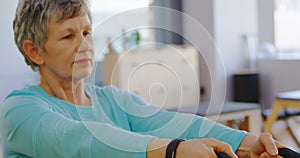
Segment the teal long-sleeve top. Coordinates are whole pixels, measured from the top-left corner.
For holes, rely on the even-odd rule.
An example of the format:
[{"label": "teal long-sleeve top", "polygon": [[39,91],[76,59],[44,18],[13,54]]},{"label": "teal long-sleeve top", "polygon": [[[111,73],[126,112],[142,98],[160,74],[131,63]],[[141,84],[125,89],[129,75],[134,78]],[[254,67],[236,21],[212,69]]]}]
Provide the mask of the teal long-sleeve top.
[{"label": "teal long-sleeve top", "polygon": [[0,131],[4,158],[28,157],[43,158],[73,158],[94,158],[98,157],[109,158],[119,158],[123,157],[132,158],[145,158],[147,146],[149,142],[152,138],[183,138],[187,139],[200,138],[214,138],[229,143],[235,151],[244,137],[248,133],[229,128],[199,116],[167,111],[157,107],[148,105],[140,98],[133,93],[117,89],[112,86],[102,87],[98,87],[90,85],[85,85],[85,91],[92,101],[92,106],[78,106],[59,99],[48,94],[38,85],[34,85],[21,90],[13,91],[5,100],[0,108]]}]

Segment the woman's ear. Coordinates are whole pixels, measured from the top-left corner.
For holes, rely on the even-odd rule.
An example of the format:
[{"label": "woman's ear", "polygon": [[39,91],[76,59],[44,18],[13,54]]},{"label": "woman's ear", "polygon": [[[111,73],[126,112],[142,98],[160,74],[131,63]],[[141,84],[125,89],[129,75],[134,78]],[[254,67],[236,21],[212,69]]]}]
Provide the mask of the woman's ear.
[{"label": "woman's ear", "polygon": [[36,64],[38,65],[42,65],[44,62],[44,61],[39,50],[31,40],[24,40],[23,45],[23,49],[28,57]]}]

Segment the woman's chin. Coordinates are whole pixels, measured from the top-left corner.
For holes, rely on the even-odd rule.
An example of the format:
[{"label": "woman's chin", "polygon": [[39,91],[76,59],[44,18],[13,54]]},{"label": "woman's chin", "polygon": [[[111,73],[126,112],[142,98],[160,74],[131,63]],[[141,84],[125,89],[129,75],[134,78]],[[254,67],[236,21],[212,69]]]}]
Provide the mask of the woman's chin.
[{"label": "woman's chin", "polygon": [[72,76],[72,80],[74,81],[78,81],[90,76],[92,72],[92,68],[91,70],[78,70],[73,72]]}]

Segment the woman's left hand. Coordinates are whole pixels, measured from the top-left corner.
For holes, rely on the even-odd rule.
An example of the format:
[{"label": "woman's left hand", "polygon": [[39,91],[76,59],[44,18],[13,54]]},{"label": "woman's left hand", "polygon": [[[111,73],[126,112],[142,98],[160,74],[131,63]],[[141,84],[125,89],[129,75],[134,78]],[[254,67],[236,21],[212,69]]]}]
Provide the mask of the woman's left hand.
[{"label": "woman's left hand", "polygon": [[280,158],[282,157],[278,155],[278,148],[282,148],[286,147],[282,145],[277,141],[273,139],[271,134],[267,133],[262,133],[259,137],[249,134],[244,138],[240,146],[237,151],[238,156],[242,158],[245,157],[250,158],[248,157],[255,158]]},{"label": "woman's left hand", "polygon": [[256,142],[252,148],[251,154],[252,153],[251,157],[254,158],[269,158],[280,157],[278,154],[278,148],[283,148],[284,146],[280,144],[280,143],[273,139],[271,134],[267,133],[262,133],[258,138]]}]

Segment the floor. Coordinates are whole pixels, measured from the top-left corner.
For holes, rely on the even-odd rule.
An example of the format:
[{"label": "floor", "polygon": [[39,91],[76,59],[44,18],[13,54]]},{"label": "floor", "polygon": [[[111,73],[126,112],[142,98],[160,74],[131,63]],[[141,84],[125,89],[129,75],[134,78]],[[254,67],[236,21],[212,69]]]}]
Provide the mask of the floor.
[{"label": "floor", "polygon": [[[298,117],[292,117],[288,119],[284,120],[279,120],[273,124],[273,126],[272,130],[274,138],[278,140],[284,144],[285,145],[290,147],[291,148],[298,150],[300,149],[299,142],[300,144],[300,116],[296,116]],[[288,128],[288,124],[289,126],[291,128]]]}]

